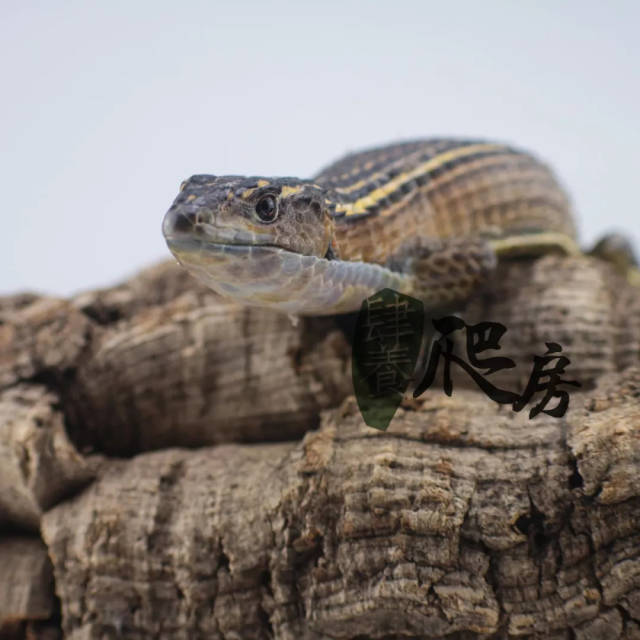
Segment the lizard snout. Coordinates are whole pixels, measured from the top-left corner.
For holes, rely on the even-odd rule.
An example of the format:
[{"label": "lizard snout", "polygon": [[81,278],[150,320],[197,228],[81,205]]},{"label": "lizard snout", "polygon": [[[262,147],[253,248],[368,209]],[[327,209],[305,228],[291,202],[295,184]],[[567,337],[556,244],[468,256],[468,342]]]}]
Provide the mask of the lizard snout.
[{"label": "lizard snout", "polygon": [[162,229],[163,235],[167,238],[178,235],[192,232],[194,228],[196,218],[195,213],[186,213],[176,209],[171,209],[165,214],[162,225]]},{"label": "lizard snout", "polygon": [[201,226],[211,224],[213,217],[210,212],[201,207],[188,204],[185,206],[175,205],[165,214],[162,225],[163,235],[167,238],[187,234],[191,234],[195,231],[201,231]]}]

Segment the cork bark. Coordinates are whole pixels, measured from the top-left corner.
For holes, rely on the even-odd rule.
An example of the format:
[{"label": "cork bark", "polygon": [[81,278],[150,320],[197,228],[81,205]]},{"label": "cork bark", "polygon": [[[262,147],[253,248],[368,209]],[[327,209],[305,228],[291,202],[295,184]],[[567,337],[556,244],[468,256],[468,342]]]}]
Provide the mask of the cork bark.
[{"label": "cork bark", "polygon": [[605,264],[592,259],[551,257],[510,263],[459,312],[468,323],[491,320],[507,326],[500,353],[517,361],[515,369],[495,374],[494,383],[521,391],[531,371],[532,356],[544,354],[546,341],[559,343],[570,360],[570,378],[581,381],[563,418],[517,412],[489,400],[465,375],[456,374],[451,398],[437,384],[417,400],[404,402],[385,433],[365,426],[352,395],[348,322],[335,318],[302,318],[295,326],[286,316],[233,304],[200,287],[170,262],[150,269],[120,286],[61,301],[25,294],[0,301],[0,558],[0,599],[0,634],[9,637],[122,638],[273,638],[284,639],[497,638],[640,639],[640,294]]}]

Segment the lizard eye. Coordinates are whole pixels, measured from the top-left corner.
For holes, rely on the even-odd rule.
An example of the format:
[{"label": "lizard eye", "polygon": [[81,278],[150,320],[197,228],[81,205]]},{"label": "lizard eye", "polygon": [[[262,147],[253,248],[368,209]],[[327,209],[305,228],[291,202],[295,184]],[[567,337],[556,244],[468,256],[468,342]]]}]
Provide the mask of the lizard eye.
[{"label": "lizard eye", "polygon": [[276,200],[272,195],[267,195],[258,201],[255,206],[256,215],[264,222],[273,222],[276,218],[278,214]]}]

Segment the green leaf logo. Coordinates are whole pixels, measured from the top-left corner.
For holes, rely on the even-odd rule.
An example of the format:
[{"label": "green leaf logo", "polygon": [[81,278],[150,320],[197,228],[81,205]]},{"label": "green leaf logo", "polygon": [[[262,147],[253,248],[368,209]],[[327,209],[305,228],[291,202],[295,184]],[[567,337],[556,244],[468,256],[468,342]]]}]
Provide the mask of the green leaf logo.
[{"label": "green leaf logo", "polygon": [[356,321],[352,351],[352,378],[357,402],[365,423],[369,426],[383,431],[387,429],[412,378],[420,350],[424,326],[424,307],[421,301],[387,288],[364,300]]}]

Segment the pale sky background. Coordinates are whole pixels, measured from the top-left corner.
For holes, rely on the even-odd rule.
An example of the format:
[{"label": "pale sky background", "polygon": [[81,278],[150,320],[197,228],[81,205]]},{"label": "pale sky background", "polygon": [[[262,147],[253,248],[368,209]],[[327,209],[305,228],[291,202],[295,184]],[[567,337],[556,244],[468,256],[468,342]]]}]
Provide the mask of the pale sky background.
[{"label": "pale sky background", "polygon": [[573,197],[583,243],[588,245],[608,229],[623,230],[640,246],[639,204],[640,136],[640,2],[549,1],[415,2],[219,2],[3,2],[0,26],[0,66],[3,90],[0,105],[0,185],[1,209],[0,294],[25,289],[61,295],[116,282],[168,255],[160,230],[161,220],[176,194],[181,180],[195,173],[309,176],[346,151],[399,139],[445,135],[487,137],[530,149],[550,162]]}]

